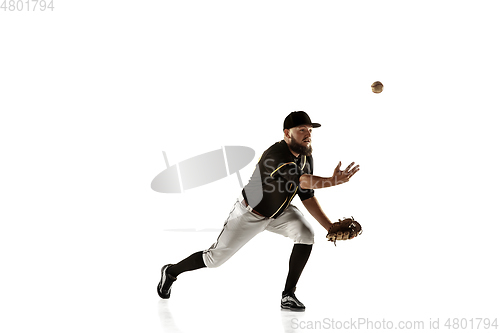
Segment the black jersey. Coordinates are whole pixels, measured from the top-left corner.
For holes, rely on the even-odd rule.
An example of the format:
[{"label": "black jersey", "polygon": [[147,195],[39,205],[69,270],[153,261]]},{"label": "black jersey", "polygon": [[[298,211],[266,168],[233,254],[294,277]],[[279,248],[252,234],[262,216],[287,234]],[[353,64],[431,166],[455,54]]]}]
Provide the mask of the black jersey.
[{"label": "black jersey", "polygon": [[291,153],[286,142],[283,140],[274,144],[263,153],[251,177],[249,182],[243,189],[242,194],[248,205],[264,216],[275,218],[279,216],[288,206],[297,193],[302,201],[314,196],[314,190],[300,188],[299,177],[304,174],[313,174],[313,160],[312,156],[299,155],[297,158]]}]

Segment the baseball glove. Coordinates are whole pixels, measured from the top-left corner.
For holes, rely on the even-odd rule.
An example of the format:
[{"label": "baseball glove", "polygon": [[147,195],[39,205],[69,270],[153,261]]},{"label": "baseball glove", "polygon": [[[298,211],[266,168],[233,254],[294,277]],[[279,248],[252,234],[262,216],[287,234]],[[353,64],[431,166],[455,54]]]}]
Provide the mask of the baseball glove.
[{"label": "baseball glove", "polygon": [[336,240],[344,240],[351,239],[358,236],[362,233],[362,228],[360,224],[352,218],[345,218],[342,220],[339,219],[339,222],[334,222],[330,228],[329,228],[327,236],[326,236],[329,241],[333,241],[336,247]]}]

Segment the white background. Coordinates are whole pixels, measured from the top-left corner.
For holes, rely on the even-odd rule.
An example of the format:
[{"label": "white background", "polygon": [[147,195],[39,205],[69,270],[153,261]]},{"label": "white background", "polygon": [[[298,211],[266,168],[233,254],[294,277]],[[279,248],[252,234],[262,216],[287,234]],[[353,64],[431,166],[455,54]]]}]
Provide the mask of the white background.
[{"label": "white background", "polygon": [[[273,331],[300,332],[291,328],[291,320],[320,321],[324,318],[425,321],[439,318],[443,331],[446,318],[495,318],[499,308],[498,268],[499,194],[498,122],[500,81],[497,4],[493,1],[247,1],[54,1],[54,12],[0,11],[0,50],[1,234],[2,270],[1,279],[2,331],[90,332],[120,332]],[[166,151],[170,165],[226,145],[245,145],[257,151],[254,161],[240,171],[246,183],[261,152],[282,137],[282,121],[293,110],[306,110],[314,121],[324,125],[312,133],[316,175],[329,176],[338,162],[358,162],[362,170],[347,184],[315,192],[331,220],[353,215],[365,227],[362,237],[333,246],[324,239],[325,231],[314,220],[317,241],[296,292],[308,309],[303,315],[280,312],[278,303],[286,275],[291,242],[277,235],[260,234],[223,267],[182,274],[168,301],[159,300],[155,290],[161,266],[206,248],[216,239],[218,232],[166,232],[171,228],[220,229],[240,191],[236,175],[181,194],[161,194],[150,190],[151,180],[166,167],[161,151]],[[372,94],[370,84],[379,79],[385,86],[382,94]]]}]

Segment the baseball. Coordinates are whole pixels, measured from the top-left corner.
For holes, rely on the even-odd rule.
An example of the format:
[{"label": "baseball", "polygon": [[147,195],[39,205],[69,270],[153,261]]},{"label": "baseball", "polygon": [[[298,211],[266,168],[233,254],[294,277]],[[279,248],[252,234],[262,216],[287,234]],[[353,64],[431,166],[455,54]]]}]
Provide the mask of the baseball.
[{"label": "baseball", "polygon": [[372,91],[373,93],[377,93],[377,94],[382,92],[383,90],[383,85],[380,81],[376,81],[371,85]]}]

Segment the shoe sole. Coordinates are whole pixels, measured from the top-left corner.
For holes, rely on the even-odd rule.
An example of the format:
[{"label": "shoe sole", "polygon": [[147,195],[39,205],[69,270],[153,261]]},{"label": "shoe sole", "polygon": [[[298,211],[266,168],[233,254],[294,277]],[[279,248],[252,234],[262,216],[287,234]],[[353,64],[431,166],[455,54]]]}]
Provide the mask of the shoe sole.
[{"label": "shoe sole", "polygon": [[287,306],[285,306],[281,305],[281,309],[284,310],[294,311],[299,312],[305,311],[305,308],[294,308]]},{"label": "shoe sole", "polygon": [[[161,274],[160,281],[157,287],[157,291],[160,298],[165,299],[169,299],[170,297],[170,292],[169,292],[165,295],[161,293],[161,285],[162,283],[164,270],[170,266],[172,265],[168,264],[166,265],[164,265],[161,269]],[[165,280],[165,282],[167,278],[166,276]]]}]

